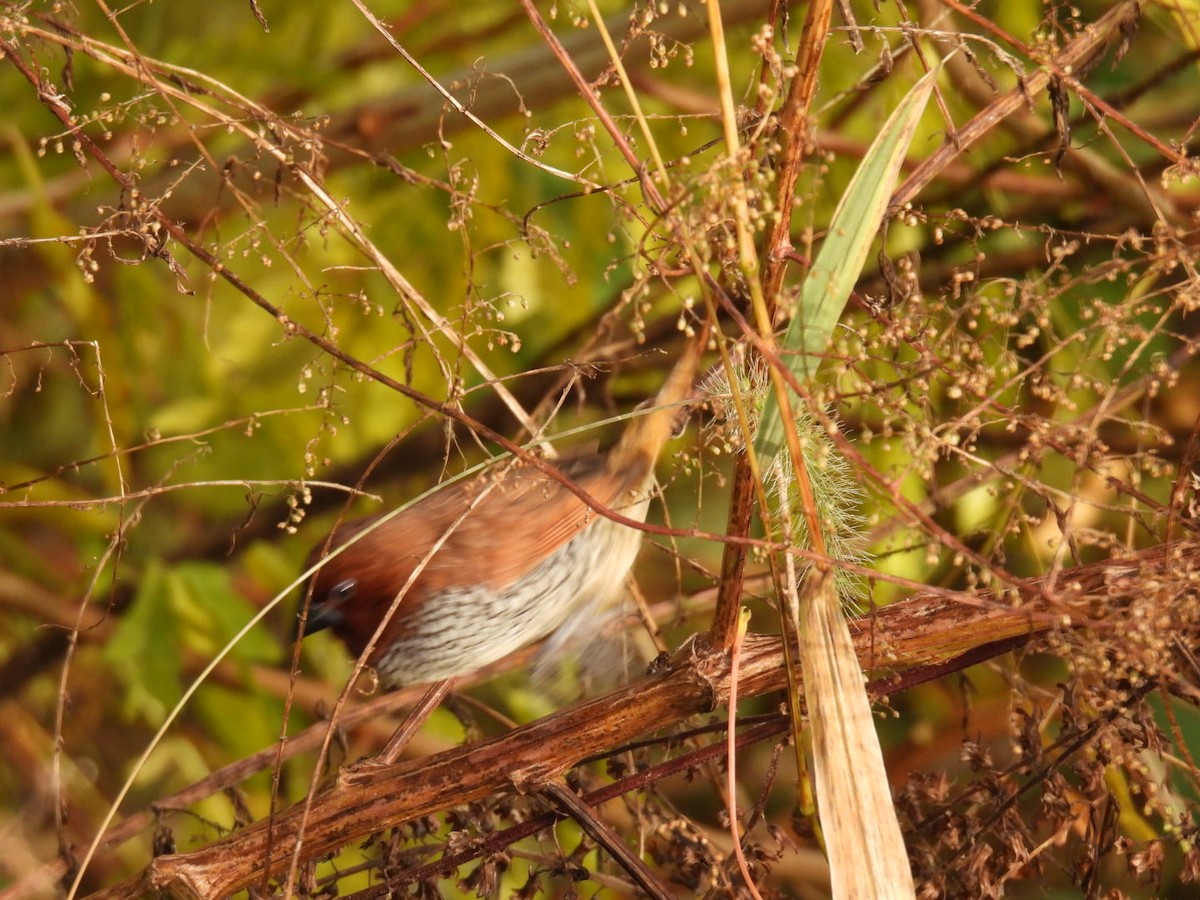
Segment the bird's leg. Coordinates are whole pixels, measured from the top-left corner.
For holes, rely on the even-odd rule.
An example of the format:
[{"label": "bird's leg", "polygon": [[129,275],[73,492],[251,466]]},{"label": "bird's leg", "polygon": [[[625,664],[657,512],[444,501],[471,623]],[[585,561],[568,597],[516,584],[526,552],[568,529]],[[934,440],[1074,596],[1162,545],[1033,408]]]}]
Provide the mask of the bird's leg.
[{"label": "bird's leg", "polygon": [[390,765],[396,763],[415,734],[446,696],[455,678],[449,678],[435,683],[428,689],[421,699],[409,712],[404,721],[389,740],[381,752],[369,762],[379,765]]}]

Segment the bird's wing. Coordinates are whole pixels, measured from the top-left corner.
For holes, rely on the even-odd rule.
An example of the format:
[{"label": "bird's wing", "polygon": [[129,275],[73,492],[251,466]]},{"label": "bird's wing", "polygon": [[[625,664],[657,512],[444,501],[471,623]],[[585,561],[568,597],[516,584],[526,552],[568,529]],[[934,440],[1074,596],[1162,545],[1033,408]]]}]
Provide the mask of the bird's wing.
[{"label": "bird's wing", "polygon": [[[536,567],[601,516],[555,478],[531,466],[518,464],[494,476],[485,475],[433,496],[412,511],[421,514],[420,526],[412,530],[416,539],[405,548],[406,555],[423,557],[485,488],[491,488],[450,534],[441,550],[434,556],[419,580],[426,589],[448,588],[467,583],[483,583],[500,589]],[[565,474],[602,506],[618,504],[625,483],[597,460],[585,459],[568,466]]]}]

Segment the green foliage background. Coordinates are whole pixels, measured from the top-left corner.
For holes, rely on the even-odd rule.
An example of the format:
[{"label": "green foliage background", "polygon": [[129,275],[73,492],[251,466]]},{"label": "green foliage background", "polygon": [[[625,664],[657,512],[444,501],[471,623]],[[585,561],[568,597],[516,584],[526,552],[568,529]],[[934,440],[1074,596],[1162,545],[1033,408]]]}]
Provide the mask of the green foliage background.
[{"label": "green foliage background", "polygon": [[[596,423],[582,442],[611,438],[606,420],[653,392],[677,323],[700,290],[646,208],[637,179],[512,3],[420,0],[375,9],[418,60],[511,143],[539,162],[613,187],[590,193],[515,155],[463,119],[389,49],[352,5],[261,2],[266,32],[246,4],[138,3],[110,11],[103,4],[3,3],[0,35],[138,189],[124,192],[77,143],[14,64],[0,59],[0,640],[5,737],[0,748],[0,833],[17,848],[0,869],[0,892],[55,856],[59,843],[86,844],[135,757],[201,666],[300,571],[304,557],[342,509],[349,487],[397,434],[354,512],[413,496],[491,449],[300,339],[184,248],[153,230],[149,203],[288,317],[426,396],[456,403],[508,435],[519,428],[457,346],[462,338],[529,408],[560,393],[572,362],[601,363],[550,419],[551,433]],[[992,129],[890,222],[831,348],[816,402],[831,410],[858,453],[867,549],[883,575],[960,591],[1054,570],[1063,561],[1085,562],[1161,543],[1193,504],[1197,400],[1196,173],[1162,151],[1196,155],[1200,100],[1194,9],[1150,3],[1122,61],[1110,46],[1083,80],[1163,143],[1131,138],[1069,91],[1070,154],[1056,167],[1058,140],[1044,94],[1012,117],[1026,126]],[[800,179],[791,240],[811,256],[867,142],[920,73],[900,26],[911,14],[931,59],[949,50],[937,36],[955,27],[967,35],[959,52],[1004,92],[1113,5],[1082,2],[1077,10],[1026,2],[980,4],[980,15],[1034,49],[1026,59],[995,34],[926,2],[909,9],[852,2],[867,45],[861,55],[835,30],[825,50],[814,120],[817,151]],[[125,810],[143,807],[313,721],[348,674],[344,650],[322,634],[306,642],[294,705],[288,687],[293,600],[238,644],[152,758]],[[700,7],[680,3],[655,24],[670,35],[628,55],[652,129],[680,190],[674,209],[718,277],[736,287],[728,181],[715,102],[714,67]],[[1007,747],[1012,709],[1054,704],[1054,685],[1079,671],[1080,661],[1035,654],[971,670],[972,719],[950,679],[909,691],[882,727],[898,774],[959,769],[960,740]],[[639,573],[675,641],[706,625],[705,607],[677,602],[715,584],[721,547],[689,540],[644,556]],[[730,470],[711,436],[688,436],[662,475],[679,481],[656,520],[721,532]],[[723,3],[735,90],[750,133],[763,56],[754,49],[767,3]],[[447,324],[435,327],[384,275],[295,173],[305,167]],[[208,841],[243,814],[220,795],[169,821],[179,850]],[[514,674],[477,690],[477,696],[522,720],[554,706]],[[542,7],[577,56],[594,43],[581,6]],[[939,100],[959,126],[979,110],[958,70],[948,68]],[[146,863],[147,846],[100,858],[87,883],[95,888]],[[1131,799],[1122,809],[1125,836],[1152,843],[1171,830]],[[428,752],[464,739],[463,721],[439,713],[414,750]],[[913,143],[913,165],[942,146],[947,124],[931,106]],[[1197,708],[1176,698],[1156,707],[1173,709],[1181,748],[1200,746]],[[644,160],[650,157],[614,79],[601,94]],[[676,784],[666,793],[715,831],[716,800]],[[773,175],[770,140],[745,180],[767,214]],[[271,779],[256,774],[238,799],[257,818],[271,808]],[[304,796],[311,756],[283,767],[281,802]],[[383,721],[347,735],[346,758],[368,754],[389,730]],[[868,606],[908,595],[909,583],[872,582]],[[789,61],[805,8],[797,6],[776,51]],[[794,798],[785,786],[771,799],[774,821],[787,825]],[[1155,890],[1182,892],[1175,849]],[[1111,859],[1104,876],[1126,891],[1146,890]],[[941,533],[905,513],[902,500],[925,505]],[[755,593],[756,628],[773,631],[769,602]],[[1076,896],[1066,862],[1049,879],[1064,896]],[[941,539],[950,533],[990,564],[981,568]],[[1194,811],[1195,773],[1173,784]],[[799,294],[799,275],[776,298],[786,312]],[[799,893],[808,882],[784,870],[776,886]],[[136,76],[131,47],[150,65],[145,80]],[[626,4],[605,3],[614,23],[630,14]]]}]

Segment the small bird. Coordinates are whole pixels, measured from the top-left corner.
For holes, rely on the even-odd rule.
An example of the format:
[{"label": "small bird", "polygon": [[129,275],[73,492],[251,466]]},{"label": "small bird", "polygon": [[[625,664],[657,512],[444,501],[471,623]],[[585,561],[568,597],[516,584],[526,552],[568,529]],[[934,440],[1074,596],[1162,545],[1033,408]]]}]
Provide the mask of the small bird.
[{"label": "small bird", "polygon": [[[327,544],[331,551],[359,537],[339,555],[328,559],[316,575],[304,636],[330,627],[356,657],[362,654],[401,591],[405,591],[368,660],[385,688],[442,680],[474,671],[556,631],[577,612],[600,608],[620,590],[639,550],[641,532],[603,516],[542,470],[518,460],[446,487],[387,520],[379,514],[344,524],[311,551],[309,566],[320,560]],[[561,465],[559,470],[601,505],[637,521],[645,521],[656,460],[671,433],[678,405],[690,395],[704,338],[690,342],[657,395],[651,411],[632,420],[610,452],[577,457]],[[425,567],[413,578],[413,572],[428,557]]]}]

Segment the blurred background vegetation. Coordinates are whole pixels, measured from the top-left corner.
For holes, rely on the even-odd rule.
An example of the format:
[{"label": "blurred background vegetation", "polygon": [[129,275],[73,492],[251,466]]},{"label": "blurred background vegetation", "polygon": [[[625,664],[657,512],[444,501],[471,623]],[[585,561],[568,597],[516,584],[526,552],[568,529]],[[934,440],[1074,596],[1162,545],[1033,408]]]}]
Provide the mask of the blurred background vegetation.
[{"label": "blurred background vegetation", "polygon": [[[564,446],[612,439],[610,419],[653,393],[700,291],[645,202],[638,179],[517,4],[431,0],[371,5],[412,57],[497,134],[460,115],[349,3],[261,3],[2,3],[0,14],[0,634],[0,897],[52,895],[68,867],[46,867],[64,849],[79,859],[136,759],[201,667],[301,572],[304,557],[346,505],[366,513],[411,497],[495,449],[346,363],[351,358],[514,437],[525,437],[509,406],[519,404],[553,433],[594,425]],[[852,2],[832,18],[793,216],[794,261],[776,298],[781,328],[836,202],[879,125],[927,65],[955,50],[914,143],[906,176],[953,143],[947,132],[974,121],[980,128],[894,212],[832,346],[817,394],[851,441],[872,578],[863,610],[909,596],[915,584],[971,593],[1015,577],[1035,577],[1161,545],[1193,533],[1200,396],[1197,242],[1200,57],[1194,4],[979,2],[973,9],[924,0],[908,4]],[[1008,655],[900,694],[879,722],[896,791],[909,790],[909,848],[928,896],[1186,896],[1195,886],[1199,674],[1121,654],[1122,626]],[[756,157],[731,167],[723,149],[713,54],[703,4],[601,4],[677,191],[669,200],[713,273],[739,295],[729,185],[744,177],[765,227],[775,213],[773,110],[786,92],[807,6],[740,0],[721,3],[739,123]],[[154,810],[134,839],[96,856],[82,884],[89,891],[138,870],[155,850],[188,851],[307,792],[312,753],[287,760],[275,785],[269,757],[231,788],[183,805],[154,803],[322,718],[350,672],[344,649],[323,634],[308,640],[292,673],[293,594],[242,638],[184,709],[122,803],[122,816]],[[760,888],[789,896],[822,896],[824,876],[816,840],[798,816],[788,757],[763,744],[738,764],[748,804],[762,797]],[[644,821],[634,800],[611,815],[630,836],[671,819],[671,840],[701,861],[662,868],[692,891],[733,892],[722,799],[704,777],[658,783]],[[672,648],[707,623],[723,547],[691,538],[644,550],[637,579]],[[711,431],[691,430],[660,471],[666,499],[651,520],[720,533],[727,519],[731,453]],[[565,701],[535,688],[517,665],[435,714],[409,752],[420,756],[546,713]],[[622,893],[621,873],[566,825],[515,847],[500,895],[532,883],[555,895]],[[650,153],[583,3],[538,5],[643,161]],[[1109,23],[1079,66],[1000,115],[996,104],[1107,13]],[[1061,755],[1057,737],[1146,683],[1160,687],[1129,706],[1137,735],[1110,722]],[[377,749],[394,722],[382,712],[345,730],[336,758],[354,760]],[[940,823],[921,830],[919,808],[956,799],[966,835]],[[765,580],[749,580],[753,631],[776,631]],[[449,896],[492,888],[471,864],[435,884]],[[370,866],[339,878],[320,874],[348,894],[380,879]],[[1011,767],[1041,740],[1051,775]],[[381,852],[353,846],[338,860],[343,871]],[[746,701],[743,714],[776,712],[778,695]],[[340,360],[296,330],[297,323],[344,353]],[[459,827],[451,819],[428,823],[436,842]],[[1194,588],[1177,615],[1200,616]]]}]

